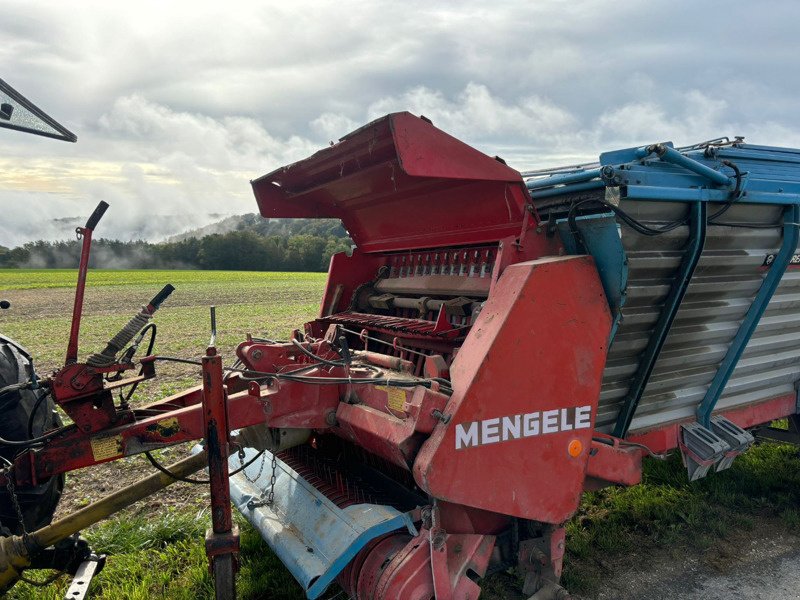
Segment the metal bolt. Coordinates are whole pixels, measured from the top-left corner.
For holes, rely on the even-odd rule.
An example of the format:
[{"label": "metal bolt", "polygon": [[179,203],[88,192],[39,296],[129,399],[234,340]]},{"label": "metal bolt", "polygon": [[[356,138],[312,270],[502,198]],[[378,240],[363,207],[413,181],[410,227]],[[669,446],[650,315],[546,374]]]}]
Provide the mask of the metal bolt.
[{"label": "metal bolt", "polygon": [[432,513],[431,508],[428,506],[422,508],[420,514],[422,523],[424,528],[430,528],[431,524]]},{"label": "metal bolt", "polygon": [[254,349],[251,353],[251,358],[256,361],[261,359],[263,355],[263,351],[259,349]]},{"label": "metal bolt", "polygon": [[434,534],[431,541],[431,544],[435,551],[443,551],[446,539],[446,535],[441,531]]},{"label": "metal bolt", "polygon": [[439,409],[434,409],[430,412],[432,416],[437,419],[444,424],[448,424],[452,415],[446,415],[442,413]]}]

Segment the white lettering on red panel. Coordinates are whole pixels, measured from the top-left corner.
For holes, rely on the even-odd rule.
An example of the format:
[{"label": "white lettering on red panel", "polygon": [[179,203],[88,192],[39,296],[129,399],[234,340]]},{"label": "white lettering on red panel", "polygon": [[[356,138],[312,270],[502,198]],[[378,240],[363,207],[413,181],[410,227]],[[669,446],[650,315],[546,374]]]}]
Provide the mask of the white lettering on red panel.
[{"label": "white lettering on red panel", "polygon": [[591,406],[585,406],[564,408],[493,418],[465,423],[455,424],[455,446],[457,450],[472,447],[561,432],[582,429],[589,429],[591,425]]}]

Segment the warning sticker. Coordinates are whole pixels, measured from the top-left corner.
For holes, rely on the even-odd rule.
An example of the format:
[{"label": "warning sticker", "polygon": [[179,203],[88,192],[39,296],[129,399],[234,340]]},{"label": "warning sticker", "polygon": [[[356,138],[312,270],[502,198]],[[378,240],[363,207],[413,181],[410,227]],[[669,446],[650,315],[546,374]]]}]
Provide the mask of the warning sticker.
[{"label": "warning sticker", "polygon": [[376,386],[376,388],[387,392],[388,399],[387,402],[388,407],[393,411],[399,412],[403,412],[406,399],[406,395],[402,388],[392,386]]},{"label": "warning sticker", "polygon": [[123,443],[122,436],[119,435],[115,436],[111,436],[92,438],[90,441],[94,459],[98,461],[117,457],[123,455]]}]

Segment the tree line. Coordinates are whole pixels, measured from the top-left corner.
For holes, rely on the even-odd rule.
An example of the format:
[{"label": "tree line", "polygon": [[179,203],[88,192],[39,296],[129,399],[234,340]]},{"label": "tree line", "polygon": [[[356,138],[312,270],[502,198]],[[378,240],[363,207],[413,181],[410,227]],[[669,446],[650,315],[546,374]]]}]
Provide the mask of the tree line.
[{"label": "tree line", "polygon": [[[293,223],[281,223],[265,226],[258,222],[260,229],[255,230],[246,223],[238,230],[158,243],[101,239],[93,240],[90,266],[96,268],[125,269],[196,269],[219,270],[294,271],[326,271],[331,257],[335,253],[349,249],[352,244],[340,224],[320,223],[307,227],[293,218]],[[77,240],[65,241],[34,241],[13,249],[0,247],[0,268],[76,268],[80,256],[81,242]]]}]

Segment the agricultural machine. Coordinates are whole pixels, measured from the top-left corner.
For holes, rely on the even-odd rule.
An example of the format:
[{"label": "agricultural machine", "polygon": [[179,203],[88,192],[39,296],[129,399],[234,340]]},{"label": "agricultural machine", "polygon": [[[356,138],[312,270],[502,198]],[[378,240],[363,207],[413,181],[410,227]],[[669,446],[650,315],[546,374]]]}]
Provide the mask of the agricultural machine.
[{"label": "agricultural machine", "polygon": [[[66,365],[49,376],[36,377],[24,350],[6,339],[5,358],[19,367],[12,376],[3,370],[2,521],[7,535],[0,539],[0,586],[7,590],[28,568],[51,567],[77,572],[75,597],[101,562],[75,535],[84,527],[179,479],[207,468],[213,519],[205,543],[219,598],[233,598],[239,544],[231,504],[256,528],[312,600],[336,584],[350,597],[362,600],[475,599],[481,576],[516,566],[526,595],[536,599],[568,597],[558,584],[565,550],[564,524],[577,509],[583,490],[640,483],[643,458],[679,451],[691,481],[727,468],[760,434],[797,442],[800,272],[796,271],[800,208],[800,151],[719,139],[683,148],[661,143],[602,154],[596,164],[522,174],[434,127],[426,118],[398,112],[373,121],[310,157],[252,181],[255,197],[264,218],[340,218],[357,248],[332,257],[319,315],[283,341],[248,336],[224,364],[212,341],[197,363],[202,385],[141,407],[131,400],[134,389],[166,359],[149,347],[138,360],[135,351],[154,336],[149,318],[171,291],[168,285],[98,352],[81,360],[77,345],[88,250],[103,207],[79,231],[84,243]],[[192,440],[204,440],[193,455],[153,475],[61,520],[50,523],[66,472]],[[768,424],[786,416],[791,428],[776,432]],[[64,426],[53,408],[59,407],[72,421]]]}]

